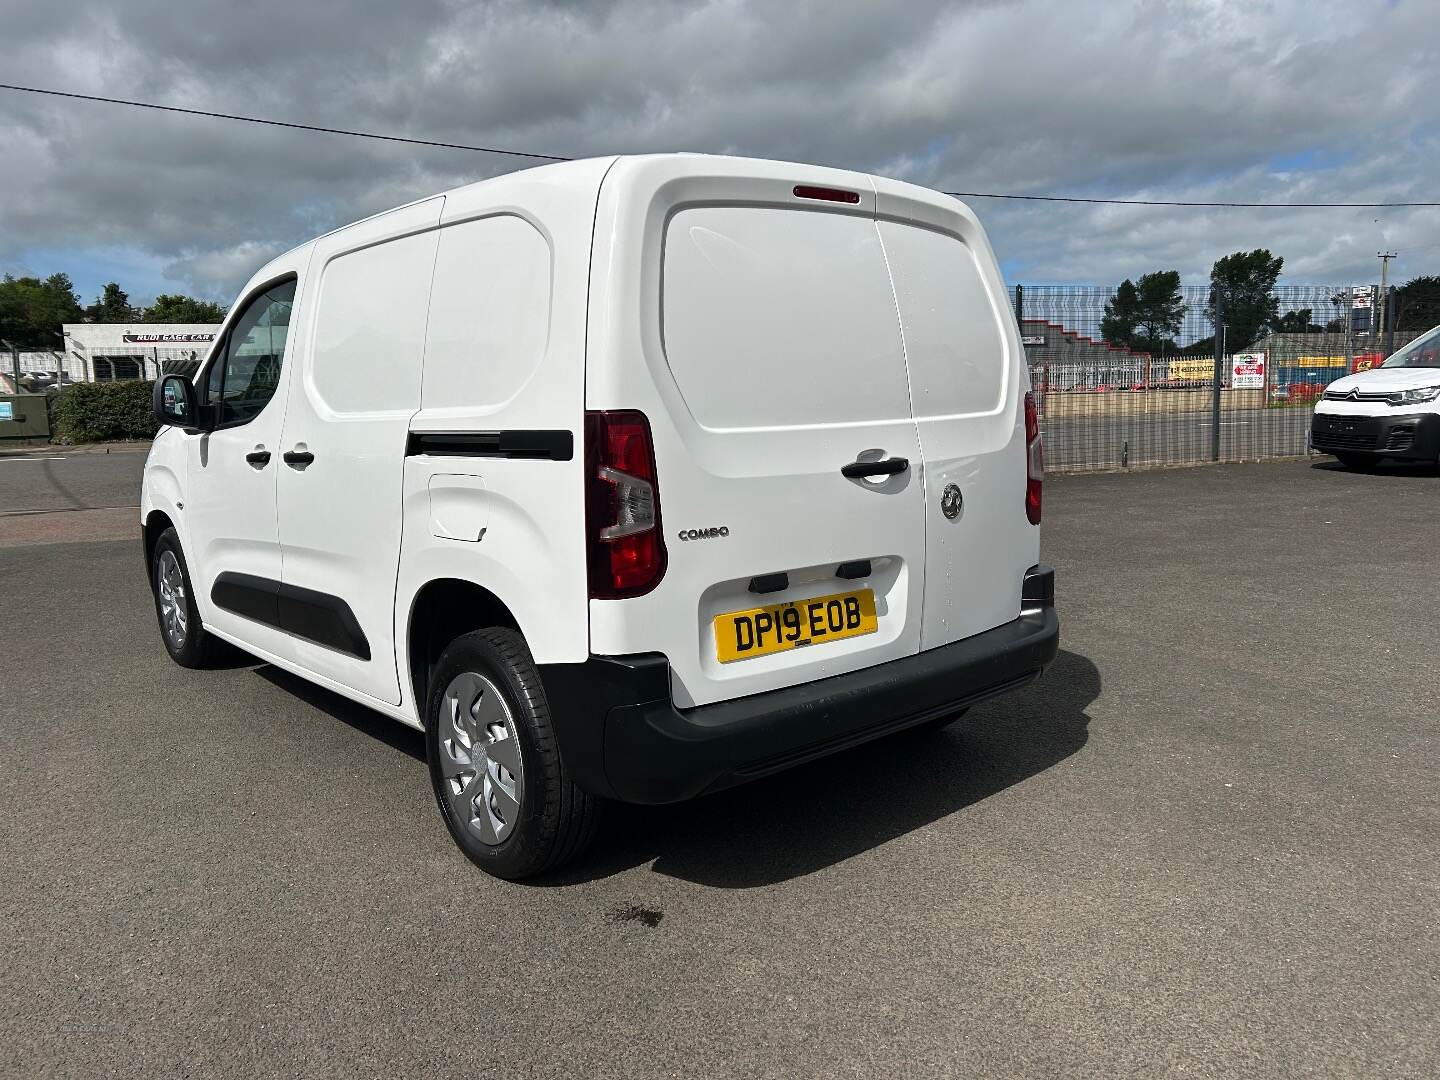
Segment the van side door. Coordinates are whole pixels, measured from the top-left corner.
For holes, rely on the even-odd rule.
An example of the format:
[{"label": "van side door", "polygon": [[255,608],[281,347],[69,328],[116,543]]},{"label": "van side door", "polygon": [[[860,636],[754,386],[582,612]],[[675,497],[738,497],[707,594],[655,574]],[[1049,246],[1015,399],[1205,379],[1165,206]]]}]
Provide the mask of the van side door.
[{"label": "van side door", "polygon": [[185,535],[196,602],[206,626],[258,649],[284,654],[286,639],[274,622],[274,590],[282,575],[277,523],[276,492],[280,442],[294,349],[289,339],[301,266],[296,265],[264,281],[242,298],[197,379],[196,398],[213,412],[214,428],[204,432],[183,434],[186,444]]},{"label": "van side door", "polygon": [[307,671],[394,706],[400,703],[393,621],[397,566],[402,536],[401,489],[410,419],[419,408],[426,319],[443,197],[437,197],[356,224],[317,240],[303,304],[309,313],[301,330],[293,388],[277,458],[277,499],[283,582],[279,598],[281,625],[291,637],[290,657]]}]

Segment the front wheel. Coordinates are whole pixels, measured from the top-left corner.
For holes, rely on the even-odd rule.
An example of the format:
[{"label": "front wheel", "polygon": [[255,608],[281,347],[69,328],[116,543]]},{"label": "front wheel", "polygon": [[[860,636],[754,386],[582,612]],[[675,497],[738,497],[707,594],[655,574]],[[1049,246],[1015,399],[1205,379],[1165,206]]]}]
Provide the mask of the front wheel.
[{"label": "front wheel", "polygon": [[577,787],[568,777],[560,758],[539,673],[523,638],[513,630],[494,628],[471,632],[456,639],[443,652],[434,670],[426,713],[426,746],[432,785],[440,812],[454,841],[474,864],[496,877],[516,881],[557,867],[576,856],[595,835],[599,801]]},{"label": "front wheel", "polygon": [[188,668],[205,668],[213,650],[213,640],[204,628],[194,600],[192,585],[177,533],[173,527],[165,530],[158,539],[152,553],[151,580],[159,625],[167,652],[176,663]]}]

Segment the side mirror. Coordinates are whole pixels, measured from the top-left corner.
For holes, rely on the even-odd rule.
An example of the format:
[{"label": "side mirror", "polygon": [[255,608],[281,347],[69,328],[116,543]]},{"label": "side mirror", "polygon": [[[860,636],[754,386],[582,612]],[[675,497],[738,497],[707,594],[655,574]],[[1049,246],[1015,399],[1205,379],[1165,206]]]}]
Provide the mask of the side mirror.
[{"label": "side mirror", "polygon": [[193,385],[188,378],[176,374],[163,377],[155,383],[152,402],[154,416],[158,423],[179,426],[193,430],[199,427],[199,414]]}]

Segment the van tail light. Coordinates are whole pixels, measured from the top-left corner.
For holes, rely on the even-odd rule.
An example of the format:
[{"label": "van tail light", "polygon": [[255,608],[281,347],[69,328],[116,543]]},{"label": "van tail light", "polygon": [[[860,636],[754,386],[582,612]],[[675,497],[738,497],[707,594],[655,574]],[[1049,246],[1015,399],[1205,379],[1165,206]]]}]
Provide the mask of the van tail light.
[{"label": "van tail light", "polygon": [[666,569],[666,553],[660,526],[660,512],[653,444],[647,418],[638,411],[586,412],[585,425],[585,452],[587,559],[590,598],[598,599],[621,599],[643,595],[657,586]]},{"label": "van tail light", "polygon": [[1033,392],[1026,392],[1024,399],[1024,417],[1027,465],[1027,474],[1025,496],[1025,512],[1030,525],[1040,525],[1042,513],[1043,445],[1038,420],[1038,414]]}]

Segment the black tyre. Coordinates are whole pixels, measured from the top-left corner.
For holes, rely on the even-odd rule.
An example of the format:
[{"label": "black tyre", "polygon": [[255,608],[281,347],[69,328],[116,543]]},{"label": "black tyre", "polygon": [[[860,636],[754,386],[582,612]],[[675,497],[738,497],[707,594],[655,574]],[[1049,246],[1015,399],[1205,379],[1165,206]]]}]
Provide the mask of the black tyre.
[{"label": "black tyre", "polygon": [[151,582],[162,639],[169,654],[176,663],[188,668],[201,668],[207,666],[214,652],[215,640],[205,630],[195,603],[190,576],[177,533],[173,528],[167,528],[158,539],[152,555],[151,568]]},{"label": "black tyre", "polygon": [[570,781],[561,762],[540,677],[524,639],[512,630],[495,628],[471,632],[454,640],[443,652],[435,668],[426,708],[426,746],[432,785],[439,809],[453,840],[473,863],[496,877],[514,881],[550,870],[575,857],[594,838],[600,802]]}]

